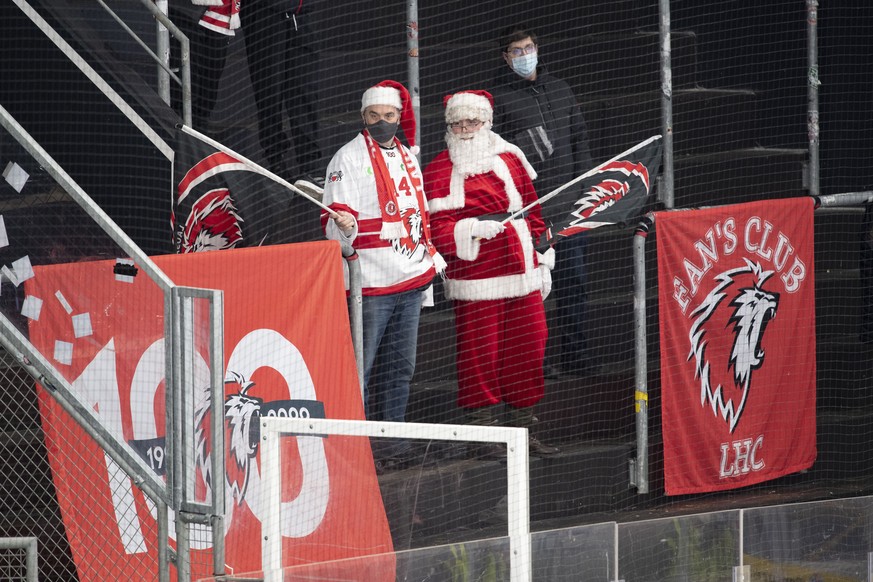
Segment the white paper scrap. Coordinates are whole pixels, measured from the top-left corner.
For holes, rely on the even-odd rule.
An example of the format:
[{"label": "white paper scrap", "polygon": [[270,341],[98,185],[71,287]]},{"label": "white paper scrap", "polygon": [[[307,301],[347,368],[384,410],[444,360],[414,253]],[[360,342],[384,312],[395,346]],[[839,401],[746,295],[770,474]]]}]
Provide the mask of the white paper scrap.
[{"label": "white paper scrap", "polygon": [[4,219],[2,215],[0,215],[0,248],[5,247],[9,245],[9,241]]},{"label": "white paper scrap", "polygon": [[60,290],[59,290],[54,294],[68,315],[72,313],[72,308]]},{"label": "white paper scrap", "polygon": [[13,262],[12,267],[17,278],[19,284],[35,276],[33,270],[29,257],[26,254],[25,256]]},{"label": "white paper scrap", "polygon": [[10,161],[5,168],[3,172],[3,176],[10,185],[19,193],[21,192],[29,178],[29,174],[20,166],[17,163]]},{"label": "white paper scrap", "polygon": [[61,364],[70,365],[72,361],[73,346],[71,343],[58,340],[55,341],[54,355],[54,359]]},{"label": "white paper scrap", "polygon": [[76,338],[86,337],[92,335],[92,327],[89,313],[83,313],[72,316],[72,321],[74,330],[74,334]]},{"label": "white paper scrap", "polygon": [[12,270],[10,270],[8,266],[5,265],[0,268],[0,272],[3,276],[17,287],[20,284],[16,276]]},{"label": "white paper scrap", "polygon": [[33,296],[26,296],[22,304],[21,314],[32,320],[37,321],[39,318],[43,302],[40,298]]}]

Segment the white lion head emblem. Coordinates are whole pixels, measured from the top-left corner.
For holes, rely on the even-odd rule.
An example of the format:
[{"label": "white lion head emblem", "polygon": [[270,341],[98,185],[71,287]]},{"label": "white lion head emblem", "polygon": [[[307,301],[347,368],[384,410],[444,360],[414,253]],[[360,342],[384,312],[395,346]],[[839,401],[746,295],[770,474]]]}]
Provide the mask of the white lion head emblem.
[{"label": "white lion head emblem", "polygon": [[423,220],[420,211],[415,208],[408,208],[402,212],[403,222],[410,236],[390,240],[394,251],[408,258],[413,256],[421,243],[423,238]]},{"label": "white lion head emblem", "polygon": [[237,503],[241,504],[245,496],[251,472],[251,464],[258,451],[256,431],[262,400],[246,394],[255,384],[234,371],[228,371],[225,381],[226,384],[239,384],[239,391],[228,395],[225,402],[225,411],[228,459],[226,459],[226,467],[227,479]]},{"label": "white lion head emblem", "polygon": [[[773,275],[773,271],[764,271],[760,265],[745,259],[746,266],[726,271],[714,277],[718,283],[691,314],[696,317],[689,334],[691,349],[687,360],[695,359],[695,377],[701,381],[701,406],[709,404],[714,414],[719,415],[727,422],[731,433],[736,428],[743,411],[751,384],[752,372],[762,366],[764,361],[763,338],[767,325],[775,316],[778,307],[779,295],[765,290],[762,285]],[[708,342],[705,338],[707,331],[705,327],[727,295],[726,290],[742,274],[751,274],[755,280],[751,286],[740,288],[730,304],[735,309],[726,322],[732,326],[734,338],[725,370],[733,369],[733,384],[742,391],[739,401],[736,405],[733,397],[725,397],[725,389],[721,383],[712,389],[710,362],[706,355]]]}]

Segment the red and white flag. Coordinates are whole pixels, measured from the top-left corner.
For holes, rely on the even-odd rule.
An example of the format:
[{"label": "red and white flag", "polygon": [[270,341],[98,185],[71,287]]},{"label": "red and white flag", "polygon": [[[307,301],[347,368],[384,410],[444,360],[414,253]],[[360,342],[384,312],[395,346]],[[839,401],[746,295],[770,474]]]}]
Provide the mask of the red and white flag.
[{"label": "red and white flag", "polygon": [[250,165],[228,153],[218,150],[179,129],[176,139],[175,178],[176,189],[172,206],[171,223],[174,252],[187,253],[311,241],[323,239],[320,229],[320,208],[276,182],[255,171]]},{"label": "red and white flag", "polygon": [[810,197],[785,200],[772,200],[700,210],[656,213],[658,263],[663,436],[666,494],[673,495],[726,490],[766,481],[810,467],[816,458],[815,402],[816,364],[813,232],[813,201]]},{"label": "red and white flag", "polygon": [[582,196],[573,201],[563,218],[554,223],[543,233],[538,241],[538,249],[545,250],[546,245],[557,244],[563,238],[606,225],[627,224],[638,220],[646,205],[651,199],[659,172],[662,154],[662,135],[655,135],[601,164],[550,193],[540,193],[546,201],[543,208],[565,203],[565,196],[549,198],[564,189],[577,188]]},{"label": "red and white flag", "polygon": [[[347,313],[340,248],[332,241],[154,257],[155,264],[177,284],[222,290],[224,299],[225,413],[226,475],[212,476],[203,433],[209,421],[209,392],[202,389],[194,395],[196,418],[195,492],[203,502],[217,486],[225,490],[224,533],[226,571],[238,574],[261,570],[261,523],[267,508],[261,498],[257,417],[274,415],[363,420],[364,416]],[[110,430],[133,446],[158,475],[165,475],[164,297],[154,283],[134,267],[121,270],[113,260],[36,267],[34,277],[25,282],[28,296],[43,300],[39,318],[30,320],[29,340],[52,361],[84,402],[91,406]],[[155,508],[45,390],[39,390],[39,402],[55,490],[80,581],[157,580],[157,529]],[[393,545],[367,438],[334,436],[322,437],[300,436],[283,442],[282,536],[284,564],[290,566],[389,553]],[[193,580],[211,575],[213,533],[195,525],[191,538]],[[394,580],[394,560],[391,556],[348,567],[367,580]],[[195,387],[208,386],[208,355],[197,348],[192,373]],[[195,324],[197,343],[208,347],[208,333]],[[175,544],[175,528],[171,517],[170,544]]]}]

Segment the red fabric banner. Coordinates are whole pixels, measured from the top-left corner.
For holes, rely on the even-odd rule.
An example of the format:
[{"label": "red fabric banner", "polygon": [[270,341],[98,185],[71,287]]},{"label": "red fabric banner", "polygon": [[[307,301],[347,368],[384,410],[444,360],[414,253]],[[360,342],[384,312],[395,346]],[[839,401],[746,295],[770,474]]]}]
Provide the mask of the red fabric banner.
[{"label": "red fabric banner", "polygon": [[[154,261],[176,284],[224,291],[226,476],[212,480],[207,451],[201,447],[194,455],[197,472],[195,492],[205,500],[214,482],[225,488],[226,561],[229,573],[255,572],[261,568],[260,524],[266,509],[259,497],[257,416],[306,415],[339,419],[364,419],[350,334],[339,245],[327,241],[157,257]],[[158,474],[165,474],[163,295],[143,273],[130,277],[130,268],[116,266],[115,260],[36,267],[34,278],[27,281],[27,295],[42,300],[41,316],[30,324],[30,338],[109,427],[133,446]],[[45,391],[40,390],[40,406],[54,482],[80,581],[157,579],[155,509]],[[391,552],[392,542],[367,439],[336,436],[287,438],[283,450],[283,553],[286,566]],[[208,531],[195,529],[191,537],[193,579],[211,576],[211,539]],[[194,395],[196,432],[208,427],[208,389]],[[208,386],[207,352],[203,349],[193,372],[195,386]],[[195,308],[196,341],[208,346],[206,329]],[[393,567],[391,576],[362,574],[368,580],[393,580]],[[175,541],[175,528],[171,511],[170,536]],[[375,565],[385,571],[385,560]]]},{"label": "red fabric banner", "polygon": [[658,262],[663,435],[666,494],[674,495],[727,490],[765,481],[811,467],[816,457],[815,403],[816,367],[813,220],[812,198],[766,201],[701,210],[655,213]]}]

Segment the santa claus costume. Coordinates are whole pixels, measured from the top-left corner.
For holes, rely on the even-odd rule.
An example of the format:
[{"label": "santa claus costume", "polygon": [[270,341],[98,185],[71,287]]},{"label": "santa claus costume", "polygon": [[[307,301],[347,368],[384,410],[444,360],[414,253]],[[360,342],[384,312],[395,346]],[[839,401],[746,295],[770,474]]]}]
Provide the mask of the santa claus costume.
[{"label": "santa claus costume", "polygon": [[532,182],[536,175],[521,150],[490,130],[493,106],[489,93],[482,91],[467,91],[446,97],[447,148],[424,169],[425,190],[428,194],[434,244],[446,261],[445,295],[453,300],[457,337],[458,405],[470,412],[504,402],[513,410],[528,412],[519,416],[531,422],[530,408],[544,396],[544,383],[542,366],[547,334],[543,299],[550,286],[549,270],[554,264],[554,251],[550,248],[544,255],[535,251],[533,241],[546,229],[538,206],[500,226],[504,219],[538,199]]}]

